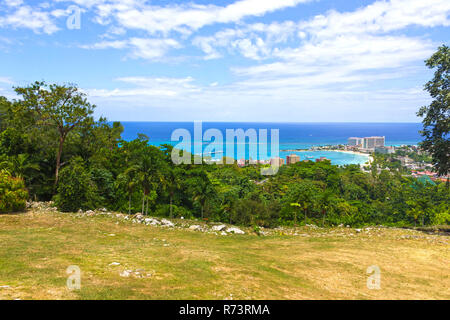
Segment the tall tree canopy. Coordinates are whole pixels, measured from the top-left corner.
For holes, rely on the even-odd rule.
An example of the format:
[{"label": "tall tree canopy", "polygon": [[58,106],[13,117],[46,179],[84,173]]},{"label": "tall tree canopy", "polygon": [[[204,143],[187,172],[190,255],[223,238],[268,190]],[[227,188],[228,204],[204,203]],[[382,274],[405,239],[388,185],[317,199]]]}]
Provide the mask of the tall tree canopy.
[{"label": "tall tree canopy", "polygon": [[423,129],[422,133],[424,140],[421,144],[422,148],[430,152],[432,156],[432,161],[439,175],[447,175],[450,171],[450,137],[449,135],[450,127],[450,49],[447,45],[442,45],[426,62],[426,66],[431,69],[435,69],[434,78],[425,84],[425,90],[428,91],[433,100],[429,106],[424,106],[418,111],[418,116],[423,117]]},{"label": "tall tree canopy", "polygon": [[47,84],[43,82],[38,81],[27,87],[16,87],[15,92],[24,99],[20,104],[26,109],[35,113],[37,121],[37,125],[50,127],[56,129],[58,134],[58,148],[56,152],[55,186],[57,184],[59,172],[61,165],[61,158],[64,143],[68,135],[75,127],[80,126],[85,122],[91,120],[91,116],[95,107],[88,102],[84,93],[80,92],[76,86],[68,85]]}]

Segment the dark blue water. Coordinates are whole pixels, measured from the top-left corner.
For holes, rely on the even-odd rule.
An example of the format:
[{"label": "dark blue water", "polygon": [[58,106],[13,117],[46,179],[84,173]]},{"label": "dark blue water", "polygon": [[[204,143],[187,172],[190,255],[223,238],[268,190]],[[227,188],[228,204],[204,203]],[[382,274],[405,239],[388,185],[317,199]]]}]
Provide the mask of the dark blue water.
[{"label": "dark blue water", "polygon": [[[259,123],[237,122],[206,122],[202,124],[203,133],[207,130],[213,128],[222,131],[225,144],[226,129],[255,129],[258,133],[258,129],[268,129],[268,148],[270,152],[270,129],[279,129],[279,150],[294,149],[306,149],[313,146],[341,144],[346,144],[349,137],[386,136],[386,144],[395,146],[405,144],[416,145],[421,139],[419,132],[423,126],[419,123]],[[194,122],[122,122],[124,129],[123,138],[128,141],[136,138],[138,133],[146,134],[150,139],[150,143],[154,145],[167,144],[177,145],[178,141],[171,141],[172,132],[177,128],[187,129],[191,134],[192,144],[202,140],[198,137],[194,138]],[[364,162],[365,157],[335,152],[331,153],[316,152],[312,153],[299,153],[299,155],[308,156],[312,159],[317,157],[324,156],[332,160],[335,164],[358,163]],[[245,155],[237,154],[235,158],[248,158],[248,151]],[[280,152],[280,157],[285,157],[289,152]]]}]

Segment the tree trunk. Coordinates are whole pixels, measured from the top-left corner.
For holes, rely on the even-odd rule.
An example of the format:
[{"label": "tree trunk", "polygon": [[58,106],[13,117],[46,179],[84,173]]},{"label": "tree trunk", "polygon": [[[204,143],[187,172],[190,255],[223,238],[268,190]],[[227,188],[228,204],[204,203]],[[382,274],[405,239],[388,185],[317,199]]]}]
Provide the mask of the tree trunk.
[{"label": "tree trunk", "polygon": [[129,208],[128,213],[131,214],[131,192],[129,195]]},{"label": "tree trunk", "polygon": [[325,219],[326,212],[324,209],[323,212],[323,219],[322,224],[324,227]]},{"label": "tree trunk", "polygon": [[294,214],[294,227],[298,226],[297,225],[297,211],[295,207]]},{"label": "tree trunk", "polygon": [[201,205],[201,218],[203,221],[203,214],[204,208],[203,210],[203,205]]},{"label": "tree trunk", "polygon": [[142,204],[141,213],[143,216],[144,212],[145,198],[145,192],[143,195]]},{"label": "tree trunk", "polygon": [[305,227],[307,223],[307,211],[305,207],[304,211],[305,221]]},{"label": "tree trunk", "polygon": [[61,158],[63,147],[64,142],[65,138],[64,136],[60,136],[59,141],[59,146],[57,154],[56,165],[55,176],[55,180],[54,185],[56,186],[58,181],[59,175],[59,171],[61,162]]},{"label": "tree trunk", "polygon": [[172,201],[172,196],[170,196],[170,218],[172,219],[173,218],[173,214]]},{"label": "tree trunk", "polygon": [[146,215],[148,215],[148,198],[147,196],[146,203]]}]

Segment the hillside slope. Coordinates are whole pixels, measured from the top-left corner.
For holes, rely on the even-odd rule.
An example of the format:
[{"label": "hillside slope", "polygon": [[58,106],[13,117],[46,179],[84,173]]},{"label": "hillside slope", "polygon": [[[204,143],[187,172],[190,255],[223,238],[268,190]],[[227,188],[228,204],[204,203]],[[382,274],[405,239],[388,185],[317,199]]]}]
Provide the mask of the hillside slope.
[{"label": "hillside slope", "polygon": [[[450,299],[450,256],[448,236],[431,235],[411,230],[372,228],[361,230],[346,228],[325,229],[304,227],[293,230],[272,230],[265,236],[258,236],[246,230],[246,235],[220,234],[196,231],[188,228],[166,227],[138,224],[106,215],[92,215],[64,214],[49,210],[30,209],[26,214],[0,215],[0,299]],[[72,265],[78,266],[81,271],[81,289],[72,291],[66,287],[67,277],[66,268]],[[367,289],[367,267],[377,265],[381,271],[381,290]]]}]

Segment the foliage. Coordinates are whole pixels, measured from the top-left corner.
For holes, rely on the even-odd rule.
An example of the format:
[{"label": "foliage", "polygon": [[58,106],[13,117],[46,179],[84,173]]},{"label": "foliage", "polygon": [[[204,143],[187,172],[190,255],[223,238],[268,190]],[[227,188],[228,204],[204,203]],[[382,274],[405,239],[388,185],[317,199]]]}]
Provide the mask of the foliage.
[{"label": "foliage", "polygon": [[[119,122],[110,123],[104,118],[94,121],[91,115],[93,107],[75,87],[36,83],[28,87],[16,89],[23,99],[11,102],[0,97],[0,168],[9,173],[7,178],[24,182],[32,198],[39,200],[54,200],[61,211],[87,210],[102,207],[131,214],[139,212],[159,216],[193,218],[251,226],[255,229],[285,225],[313,224],[327,226],[342,224],[356,226],[376,224],[405,226],[419,224],[447,224],[449,219],[449,192],[444,183],[423,183],[407,175],[407,170],[386,155],[376,155],[370,172],[364,172],[358,165],[336,166],[328,162],[300,162],[287,166],[282,166],[275,176],[261,176],[261,165],[251,165],[241,168],[236,165],[213,164],[209,165],[174,165],[171,160],[172,146],[152,147],[150,138],[140,133],[135,140],[127,141],[121,140],[122,126]],[[398,152],[428,162],[427,155],[412,154],[405,149]],[[58,182],[54,188],[56,172],[60,172]],[[64,96],[70,102],[64,103]]]},{"label": "foliage", "polygon": [[75,212],[80,209],[84,210],[95,209],[98,204],[99,197],[97,192],[97,188],[81,157],[77,157],[71,160],[70,164],[61,170],[60,180],[58,184],[57,193],[55,197],[55,204],[61,212]]},{"label": "foliage", "polygon": [[28,197],[28,193],[25,187],[23,179],[10,176],[6,171],[0,171],[0,212],[15,212],[24,210],[26,206],[26,202]]},{"label": "foliage", "polygon": [[418,111],[418,116],[424,117],[423,122],[424,127],[422,133],[424,140],[421,145],[423,149],[429,151],[432,156],[432,161],[440,175],[446,175],[450,173],[450,79],[450,48],[445,45],[439,47],[437,52],[432,55],[426,62],[427,67],[435,70],[433,79],[426,83],[425,90],[429,93],[433,100],[429,106],[424,106]]}]

